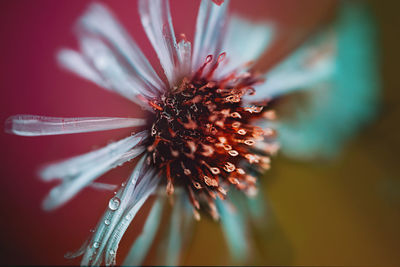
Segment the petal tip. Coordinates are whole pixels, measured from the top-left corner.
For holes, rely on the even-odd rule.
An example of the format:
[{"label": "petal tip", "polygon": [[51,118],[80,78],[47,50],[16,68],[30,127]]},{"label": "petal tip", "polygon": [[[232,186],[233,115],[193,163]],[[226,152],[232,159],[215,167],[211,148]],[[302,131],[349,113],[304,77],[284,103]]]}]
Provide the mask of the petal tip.
[{"label": "petal tip", "polygon": [[13,127],[13,122],[14,116],[11,116],[7,118],[4,123],[4,129],[5,133],[12,134],[14,134]]}]

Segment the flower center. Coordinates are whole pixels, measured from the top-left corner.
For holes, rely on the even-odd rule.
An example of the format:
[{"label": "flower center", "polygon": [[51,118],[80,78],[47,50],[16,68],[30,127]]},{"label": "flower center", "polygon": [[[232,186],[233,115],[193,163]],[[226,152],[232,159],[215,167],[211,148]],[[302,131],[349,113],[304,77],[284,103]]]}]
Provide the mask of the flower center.
[{"label": "flower center", "polygon": [[250,167],[254,170],[269,167],[270,160],[266,153],[261,153],[254,146],[255,142],[274,137],[275,131],[265,131],[251,123],[262,116],[272,118],[274,115],[273,111],[265,111],[266,103],[244,107],[242,101],[243,95],[254,93],[254,89],[250,87],[261,80],[248,73],[240,76],[232,75],[218,81],[213,81],[209,79],[214,71],[218,62],[213,66],[209,66],[207,75],[202,75],[207,61],[191,79],[184,78],[180,85],[167,92],[157,101],[149,103],[156,111],[154,123],[151,128],[151,136],[148,148],[148,164],[153,164],[165,173],[167,194],[172,194],[175,186],[182,186],[187,192],[195,209],[200,209],[199,199],[204,198],[210,203],[211,212],[214,209],[213,201],[216,197],[225,198],[227,187],[231,184],[249,194],[254,193],[256,179],[245,171]]}]

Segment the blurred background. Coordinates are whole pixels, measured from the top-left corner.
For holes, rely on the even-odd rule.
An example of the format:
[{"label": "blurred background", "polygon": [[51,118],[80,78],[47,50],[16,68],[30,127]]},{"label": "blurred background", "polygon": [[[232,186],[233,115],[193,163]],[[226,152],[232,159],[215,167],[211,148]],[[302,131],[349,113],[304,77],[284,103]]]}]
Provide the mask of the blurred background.
[{"label": "blurred background", "polygon": [[[382,97],[377,119],[362,129],[344,148],[336,159],[302,162],[279,155],[273,160],[272,169],[262,177],[267,213],[265,227],[252,229],[252,256],[247,263],[253,265],[296,265],[395,266],[400,264],[400,172],[398,152],[400,148],[399,126],[400,106],[400,81],[398,73],[400,58],[400,24],[397,12],[400,6],[396,1],[384,2],[371,0],[366,2],[375,17],[379,31],[380,69],[382,80]],[[66,252],[79,248],[101,216],[112,193],[86,189],[64,207],[49,213],[41,211],[41,201],[55,183],[46,184],[40,181],[36,174],[39,167],[49,162],[86,152],[127,135],[127,129],[74,135],[39,137],[34,138],[13,136],[0,131],[0,214],[0,263],[4,265],[61,265],[78,264],[80,260],[66,260],[63,256]],[[55,60],[56,51],[62,47],[77,47],[72,28],[77,18],[91,1],[18,0],[0,2],[0,63],[0,121],[2,125],[7,117],[16,114],[32,114],[65,117],[94,116],[138,116],[143,112],[130,102],[60,69]],[[232,1],[232,10],[250,19],[275,21],[279,29],[277,40],[259,65],[266,70],[318,29],[328,24],[334,19],[339,2],[331,0],[238,1]],[[219,225],[206,218],[195,225],[192,240],[182,254],[181,265],[233,265]],[[140,24],[135,1],[104,1],[114,12],[159,71],[160,67]],[[199,1],[170,0],[176,34],[185,33],[192,39]],[[141,228],[149,207],[145,207],[123,239],[117,261],[121,261]],[[126,165],[109,173],[101,179],[108,182],[121,183],[130,173],[132,166]],[[158,264],[155,245],[146,259],[146,264]]]}]

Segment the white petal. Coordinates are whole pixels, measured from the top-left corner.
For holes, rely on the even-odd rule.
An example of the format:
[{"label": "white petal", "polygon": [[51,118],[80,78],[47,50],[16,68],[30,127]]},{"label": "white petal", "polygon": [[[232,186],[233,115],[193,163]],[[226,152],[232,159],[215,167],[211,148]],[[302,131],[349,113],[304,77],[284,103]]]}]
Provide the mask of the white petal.
[{"label": "white petal", "polygon": [[99,131],[123,128],[142,126],[147,122],[144,119],[128,118],[92,117],[74,118],[66,118],[50,117],[31,115],[15,115],[10,117],[6,120],[5,127],[6,132],[18,135],[27,136],[56,135]]},{"label": "white petal", "polygon": [[[154,171],[149,170],[147,164],[145,164],[145,157],[143,157],[138,163],[130,178],[126,183],[110,201],[110,202],[115,201],[119,205],[109,206],[98,225],[96,230],[81,262],[82,265],[100,265],[103,260],[108,260],[109,263],[114,261],[119,241],[123,234],[122,229],[130,223],[136,213],[143,204],[149,195],[155,190],[156,186],[160,179],[154,175]],[[114,246],[106,250],[110,241]],[[147,187],[140,186],[141,183],[148,185]]]},{"label": "white petal", "polygon": [[[147,136],[147,132],[144,131],[110,144],[105,147],[98,149],[88,153],[67,159],[58,163],[51,164],[40,171],[40,175],[43,180],[49,181],[58,178],[66,178],[78,175],[78,174],[90,169],[93,167],[100,165],[107,161],[114,156],[117,155],[119,160],[122,156],[125,157],[126,153],[133,147],[137,145],[144,140]],[[116,163],[118,160],[115,160]]]},{"label": "white petal", "polygon": [[67,49],[61,49],[57,55],[58,62],[61,66],[70,71],[81,77],[93,82],[101,87],[108,88],[109,86],[105,80],[93,69],[81,54],[73,50]]},{"label": "white petal", "polygon": [[87,31],[92,34],[98,35],[105,39],[114,46],[115,50],[125,58],[136,75],[148,83],[154,88],[161,90],[165,89],[165,85],[160,79],[136,43],[119,23],[110,11],[104,6],[98,3],[94,3],[89,7],[87,11],[80,20],[80,26]]},{"label": "white petal", "polygon": [[320,35],[305,44],[275,68],[267,73],[265,83],[256,87],[255,86],[256,92],[253,96],[246,96],[246,101],[260,101],[267,98],[275,97],[289,93],[296,90],[307,89],[316,84],[332,79],[335,72],[336,57],[335,44],[333,38],[328,38],[330,36]]},{"label": "white petal", "polygon": [[220,51],[220,50],[224,36],[224,28],[226,12],[227,10],[228,0],[219,6],[215,4],[209,0],[202,0],[200,5],[196,23],[196,29],[194,43],[194,47],[192,61],[192,71],[196,71],[203,63],[206,57],[211,54],[215,57]]},{"label": "white petal", "polygon": [[176,77],[176,72],[179,67],[179,61],[178,57],[177,44],[173,27],[169,6],[169,0],[139,0],[139,12],[142,24],[147,35],[155,50],[171,87],[174,85]]},{"label": "white petal", "polygon": [[[129,206],[128,206],[126,211],[113,232],[107,245],[106,250],[105,261],[106,265],[115,265],[116,254],[120,242],[125,232],[135,216],[150,195],[154,193],[161,179],[152,172],[143,177],[143,178],[138,184],[133,192],[129,197],[131,197]],[[113,251],[114,253],[109,253]]]},{"label": "white petal", "polygon": [[109,85],[117,92],[123,96],[133,101],[137,101],[137,95],[140,94],[149,98],[153,98],[157,96],[157,92],[138,76],[132,75],[122,61],[118,59],[115,53],[100,40],[92,37],[84,36],[80,36],[81,48],[84,54],[92,65]]},{"label": "white petal", "polygon": [[247,63],[256,61],[260,55],[264,52],[271,43],[274,31],[274,27],[268,23],[252,22],[235,15],[230,17],[227,27],[227,32],[224,41],[222,49],[226,53],[226,57],[219,68],[217,69],[215,74],[220,77],[225,75],[238,68],[244,71],[248,69],[249,65]]},{"label": "white petal", "polygon": [[179,75],[177,78],[184,77],[191,73],[191,43],[183,39],[178,44],[178,53],[180,66]]},{"label": "white petal", "polygon": [[128,151],[121,155],[121,156],[111,167],[113,168],[122,165],[122,164],[135,158],[146,150],[146,147],[144,146],[136,146],[136,147]]},{"label": "white petal", "polygon": [[51,165],[43,170],[40,175],[45,180],[50,180],[54,178],[62,178],[62,183],[51,190],[48,196],[43,203],[43,208],[46,210],[50,210],[59,207],[76,195],[78,192],[97,178],[115,166],[115,164],[121,157],[125,153],[140,142],[144,136],[143,132],[138,134],[124,139],[118,142],[111,144],[104,148],[65,161],[58,164]]}]

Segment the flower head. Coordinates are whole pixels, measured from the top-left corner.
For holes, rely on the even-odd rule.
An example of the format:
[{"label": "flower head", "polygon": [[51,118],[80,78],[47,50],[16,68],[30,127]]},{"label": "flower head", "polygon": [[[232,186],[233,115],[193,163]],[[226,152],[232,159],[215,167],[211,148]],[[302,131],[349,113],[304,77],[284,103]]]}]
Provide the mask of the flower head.
[{"label": "flower head", "polygon": [[[78,33],[81,52],[64,48],[59,54],[59,60],[64,67],[108,90],[115,92],[139,105],[148,112],[147,118],[55,118],[27,115],[17,115],[9,118],[6,123],[6,130],[15,134],[30,136],[87,132],[123,128],[140,127],[140,131],[98,150],[48,166],[41,171],[40,176],[45,180],[61,179],[62,183],[51,190],[43,205],[48,211],[64,204],[86,186],[114,189],[114,185],[95,183],[96,179],[109,170],[136,158],[140,158],[132,174],[109,201],[108,206],[93,235],[76,253],[71,253],[66,257],[75,257],[83,254],[82,265],[115,264],[117,249],[123,235],[138,211],[150,195],[157,193],[161,195],[154,205],[141,235],[135,244],[126,264],[139,264],[147,251],[158,227],[163,204],[163,192],[178,196],[172,216],[171,233],[178,233],[180,225],[185,229],[191,218],[200,219],[200,210],[206,210],[215,220],[221,218],[227,237],[239,256],[246,251],[243,247],[244,229],[240,217],[236,216],[230,202],[229,190],[245,192],[249,197],[256,194],[257,174],[270,167],[270,156],[275,154],[279,148],[272,124],[277,115],[269,106],[270,100],[293,90],[308,87],[325,80],[334,73],[334,55],[332,47],[319,43],[312,43],[313,49],[304,49],[289,59],[290,64],[283,64],[266,76],[260,74],[251,69],[253,63],[265,49],[271,39],[272,27],[268,24],[252,24],[236,16],[227,16],[228,1],[217,1],[201,0],[193,45],[183,34],[177,42],[167,0],[139,0],[139,8],[142,24],[164,70],[165,81],[158,76],[135,42],[124,30],[109,11],[102,4],[92,4],[79,21]],[[175,264],[174,253],[170,253],[169,264]],[[178,250],[179,241],[169,247]],[[246,37],[246,44],[241,40]]]}]

